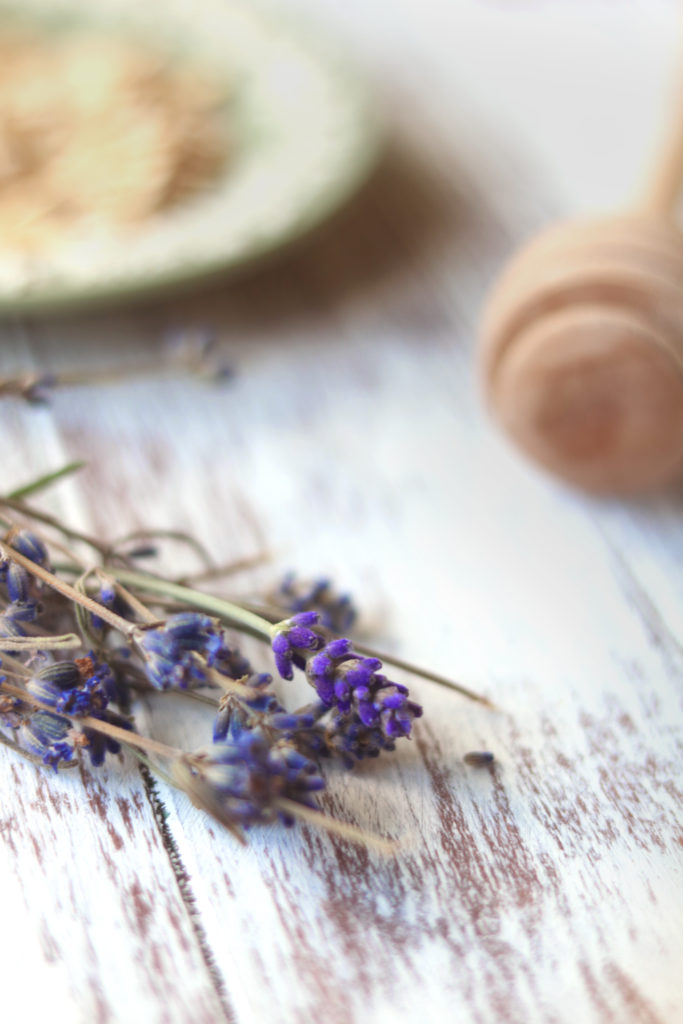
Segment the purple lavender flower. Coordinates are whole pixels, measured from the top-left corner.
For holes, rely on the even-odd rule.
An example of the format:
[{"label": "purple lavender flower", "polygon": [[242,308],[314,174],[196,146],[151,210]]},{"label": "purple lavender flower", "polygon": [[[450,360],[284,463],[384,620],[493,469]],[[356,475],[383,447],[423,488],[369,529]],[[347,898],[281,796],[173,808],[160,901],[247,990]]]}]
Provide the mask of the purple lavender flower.
[{"label": "purple lavender flower", "polygon": [[380,726],[369,727],[364,725],[356,715],[342,715],[335,712],[326,728],[325,738],[329,754],[338,756],[348,769],[358,760],[377,757],[384,751],[391,752],[395,750],[395,741],[387,737]]},{"label": "purple lavender flower", "polygon": [[334,709],[342,716],[347,716],[347,725],[356,731],[347,753],[360,749],[356,725],[368,730],[379,730],[383,738],[381,743],[378,734],[363,734],[363,743],[369,748],[390,749],[387,745],[400,737],[410,735],[413,720],[422,715],[422,707],[410,699],[406,686],[392,682],[380,673],[382,662],[377,658],[363,656],[354,651],[352,643],[348,638],[338,638],[325,642],[317,612],[304,612],[274,626],[272,646],[278,671],[283,678],[292,679],[294,666],[305,669],[307,678],[326,709]]},{"label": "purple lavender flower", "polygon": [[286,798],[310,807],[315,807],[312,794],[325,786],[315,764],[286,742],[273,743],[264,729],[245,730],[234,742],[215,743],[181,759],[176,768],[176,776],[196,804],[209,811],[228,824],[248,828],[253,825],[271,822],[279,817],[286,824],[293,824],[293,817],[278,807],[278,798]]},{"label": "purple lavender flower", "polygon": [[[250,698],[235,694],[226,694],[222,699],[214,724],[213,738],[215,743],[225,740],[236,742],[243,733],[259,728],[272,739],[287,739],[297,743],[302,732],[309,730],[313,727],[318,714],[312,705],[295,712],[288,712],[272,692],[261,692],[255,688],[254,696]],[[273,681],[270,676],[264,674],[252,677],[253,681],[247,681],[247,685],[265,687]]]},{"label": "purple lavender flower", "polygon": [[201,663],[194,655],[203,651],[208,643],[209,631],[213,629],[213,621],[207,616],[194,613],[182,613],[170,617],[163,625],[143,631],[138,642],[143,654],[148,678],[155,688],[165,690],[175,686],[184,689],[191,685],[205,683],[206,673]]},{"label": "purple lavender flower", "polygon": [[312,611],[319,612],[321,625],[335,633],[343,634],[353,626],[357,614],[349,595],[336,593],[329,578],[321,578],[311,581],[298,579],[291,571],[282,580],[277,588],[269,595],[269,599],[279,607],[293,613]]},{"label": "purple lavender flower", "polygon": [[67,713],[74,716],[96,716],[105,711],[116,690],[115,680],[108,664],[97,662],[92,654],[88,657],[72,661],[60,661],[49,664],[38,670],[27,682],[27,691],[38,700],[59,712]]},{"label": "purple lavender flower", "polygon": [[42,757],[46,764],[51,764],[56,768],[59,762],[71,760],[77,746],[86,748],[94,767],[103,763],[106,752],[117,753],[121,744],[89,727],[76,732],[70,720],[61,716],[67,714],[73,717],[89,717],[130,729],[131,725],[128,719],[107,707],[116,694],[116,682],[108,664],[97,661],[92,653],[87,657],[73,661],[59,661],[43,666],[27,682],[27,692],[55,711],[34,712],[25,729],[25,738],[28,748]]},{"label": "purple lavender flower", "polygon": [[304,669],[311,652],[319,650],[325,643],[321,633],[312,627],[319,625],[320,617],[317,612],[310,611],[301,613],[279,623],[273,627],[272,647],[277,669],[283,679],[290,681],[293,677],[293,666]]},{"label": "purple lavender flower", "polygon": [[22,529],[16,533],[11,542],[11,546],[26,558],[35,563],[45,567],[49,567],[49,558],[46,546],[37,536],[28,530]]},{"label": "purple lavender flower", "polygon": [[[11,602],[27,602],[33,577],[26,569],[9,559],[5,559],[0,562],[0,581],[6,584],[9,598]],[[28,530],[23,529],[16,532],[8,544],[31,561],[39,565],[49,567],[49,560],[47,550],[42,541]]]},{"label": "purple lavender flower", "polygon": [[39,607],[36,602],[29,600],[24,602],[13,602],[6,607],[0,618],[0,637],[19,637],[27,634],[23,623],[35,621]]},{"label": "purple lavender flower", "polygon": [[75,746],[73,740],[71,723],[66,719],[44,711],[37,711],[21,726],[20,737],[23,747],[41,758],[46,765],[51,765],[56,771],[60,763],[70,761],[74,758]]},{"label": "purple lavender flower", "polygon": [[207,674],[203,663],[197,655],[205,659],[207,665],[228,678],[240,679],[253,673],[250,664],[227,639],[224,630],[209,616],[192,612],[186,612],[171,616],[160,626],[143,631],[138,642],[145,658],[147,674],[151,684],[162,691],[176,685],[183,689],[193,685],[199,685],[207,681]]},{"label": "purple lavender flower", "polygon": [[327,708],[334,708],[342,715],[350,715],[367,729],[380,729],[386,740],[392,741],[400,737],[410,735],[413,719],[422,716],[422,707],[409,699],[408,687],[392,682],[379,672],[383,665],[379,659],[362,656],[353,651],[351,641],[339,638],[331,641],[307,660],[306,673],[308,680],[316,690],[321,701]]}]

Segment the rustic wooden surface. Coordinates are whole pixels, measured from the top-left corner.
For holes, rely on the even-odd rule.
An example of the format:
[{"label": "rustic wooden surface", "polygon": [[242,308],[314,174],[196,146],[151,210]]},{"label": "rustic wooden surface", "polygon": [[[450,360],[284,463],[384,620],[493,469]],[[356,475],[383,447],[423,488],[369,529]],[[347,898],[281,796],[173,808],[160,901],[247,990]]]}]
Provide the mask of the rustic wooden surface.
[{"label": "rustic wooden surface", "polygon": [[[381,646],[460,678],[497,700],[503,710],[493,713],[426,682],[410,682],[426,709],[410,745],[351,774],[331,770],[324,809],[366,828],[402,837],[405,849],[390,862],[308,828],[260,831],[244,850],[160,781],[151,785],[128,758],[99,772],[55,778],[0,750],[3,1016],[12,1021],[239,1022],[598,1022],[668,1024],[683,1020],[683,843],[680,764],[683,609],[683,491],[636,502],[596,501],[572,493],[523,462],[492,430],[479,404],[472,366],[473,337],[484,292],[508,251],[543,221],[621,199],[635,184],[642,151],[653,137],[673,49],[674,4],[485,3],[472,0],[333,5],[324,12],[368,64],[387,107],[394,140],[372,184],[329,230],[278,264],[236,284],[131,310],[2,324],[1,369],[101,365],[156,356],[169,327],[214,324],[238,375],[220,392],[189,382],[134,383],[60,393],[47,409],[2,404],[3,490],[77,456],[90,464],[77,481],[54,489],[54,505],[71,520],[109,536],[149,524],[192,530],[223,560],[257,551],[267,539],[276,565],[240,582],[243,592],[283,567],[330,575],[356,595]],[[208,737],[209,720],[196,710],[179,726],[152,700],[138,711],[140,726],[192,745]],[[497,766],[479,771],[462,764],[465,751],[493,749]]]}]

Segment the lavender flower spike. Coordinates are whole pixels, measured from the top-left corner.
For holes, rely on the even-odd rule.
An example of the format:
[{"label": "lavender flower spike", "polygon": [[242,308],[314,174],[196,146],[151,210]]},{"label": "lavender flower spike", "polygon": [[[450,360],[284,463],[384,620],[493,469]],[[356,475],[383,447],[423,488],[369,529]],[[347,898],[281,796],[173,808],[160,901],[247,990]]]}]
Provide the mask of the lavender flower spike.
[{"label": "lavender flower spike", "polygon": [[174,766],[174,776],[196,805],[208,811],[239,834],[239,829],[275,821],[279,816],[288,826],[294,820],[278,808],[278,798],[284,798],[315,808],[312,793],[325,787],[315,764],[286,742],[273,743],[265,731],[259,728],[242,732],[233,742],[218,742],[183,757]]},{"label": "lavender flower spike", "polygon": [[277,587],[268,596],[269,600],[276,605],[292,613],[300,613],[306,611],[317,611],[320,615],[320,622],[326,628],[336,633],[344,633],[353,626],[357,613],[349,594],[340,594],[335,591],[330,580],[324,577],[312,581],[298,578],[293,572],[288,572]]},{"label": "lavender flower spike", "polygon": [[320,632],[313,628],[321,623],[318,612],[308,611],[296,615],[273,626],[272,648],[277,669],[283,679],[290,681],[293,677],[293,666],[304,669],[310,653],[318,650],[324,645],[324,640]]},{"label": "lavender flower spike", "polygon": [[349,724],[360,724],[370,730],[377,730],[389,743],[401,737],[410,735],[413,720],[422,715],[422,707],[410,699],[406,686],[392,682],[379,672],[383,663],[378,659],[361,656],[352,650],[351,642],[345,638],[331,641],[309,658],[306,667],[307,678],[326,707],[335,709],[343,716],[349,716]]},{"label": "lavender flower spike", "polygon": [[363,656],[353,650],[352,640],[345,638],[336,638],[326,642],[318,613],[308,611],[272,626],[273,639],[272,646],[278,671],[284,679],[292,679],[294,666],[305,669],[307,679],[317,693],[323,708],[335,712],[334,726],[326,741],[329,751],[340,753],[346,760],[375,755],[382,750],[392,750],[395,739],[410,736],[413,720],[423,713],[420,705],[410,699],[407,688],[391,681],[381,674],[382,662],[377,658]]},{"label": "lavender flower spike", "polygon": [[145,660],[148,679],[156,689],[165,690],[175,685],[182,689],[206,682],[207,674],[203,665],[196,655],[203,657],[210,668],[231,679],[240,679],[253,673],[250,664],[227,639],[224,632],[211,617],[194,612],[183,612],[170,616],[163,624],[143,631],[138,643]]},{"label": "lavender flower spike", "polygon": [[[0,582],[6,583],[9,597],[11,602],[26,602],[28,597],[32,582],[30,573],[24,568],[15,563],[4,559],[0,564]],[[25,529],[21,529],[11,538],[10,545],[25,557],[39,565],[49,566],[49,559],[47,551],[42,541],[31,532]]]}]

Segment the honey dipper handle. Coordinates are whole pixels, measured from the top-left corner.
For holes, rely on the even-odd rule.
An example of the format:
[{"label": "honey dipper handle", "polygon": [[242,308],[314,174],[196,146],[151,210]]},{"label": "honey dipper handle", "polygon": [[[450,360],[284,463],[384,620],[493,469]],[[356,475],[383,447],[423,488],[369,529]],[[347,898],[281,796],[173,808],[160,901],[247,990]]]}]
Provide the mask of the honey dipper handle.
[{"label": "honey dipper handle", "polygon": [[678,93],[668,131],[648,182],[637,204],[642,210],[666,217],[674,218],[680,192],[683,185],[683,86]]}]

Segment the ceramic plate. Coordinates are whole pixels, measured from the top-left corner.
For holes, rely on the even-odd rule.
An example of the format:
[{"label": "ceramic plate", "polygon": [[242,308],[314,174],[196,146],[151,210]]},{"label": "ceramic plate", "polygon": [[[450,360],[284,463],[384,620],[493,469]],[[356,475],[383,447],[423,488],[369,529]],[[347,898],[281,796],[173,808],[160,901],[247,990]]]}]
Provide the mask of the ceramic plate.
[{"label": "ceramic plate", "polygon": [[[233,142],[233,152],[220,179],[208,190],[149,219],[130,234],[71,242],[47,255],[0,251],[0,310],[5,312],[38,311],[131,297],[220,274],[231,274],[307,233],[337,209],[351,195],[370,170],[377,154],[380,133],[362,80],[314,34],[265,13],[258,5],[242,6],[226,0],[88,0],[87,5],[70,0],[21,0],[21,19],[60,32],[69,23],[88,26],[155,42],[199,64],[206,73],[225,81],[230,99],[224,112]],[[0,2],[0,15],[10,15],[17,5]]]}]

